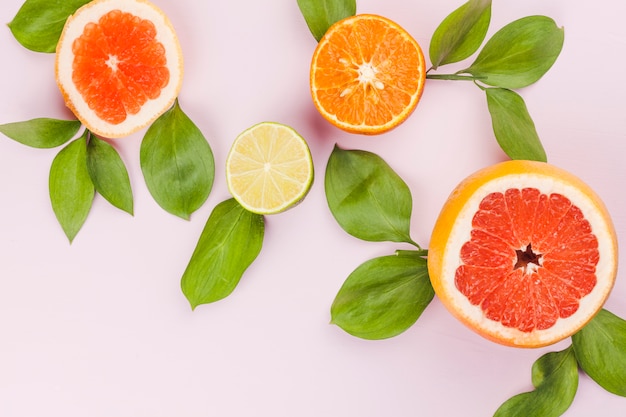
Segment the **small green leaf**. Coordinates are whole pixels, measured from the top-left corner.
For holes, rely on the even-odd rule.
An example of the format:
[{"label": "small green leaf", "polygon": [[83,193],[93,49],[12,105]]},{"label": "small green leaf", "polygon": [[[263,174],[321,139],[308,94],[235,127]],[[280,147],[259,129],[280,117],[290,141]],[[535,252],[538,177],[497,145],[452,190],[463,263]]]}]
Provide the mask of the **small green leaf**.
[{"label": "small green leaf", "polygon": [[496,139],[502,149],[511,159],[532,160],[547,162],[547,157],[545,151],[536,130],[535,125],[529,113],[522,97],[514,91],[501,88],[486,88],[486,94],[488,107],[492,120],[492,125]]},{"label": "small green leaf", "polygon": [[261,250],[264,234],[264,217],[250,212],[241,207],[233,198],[216,205],[206,224],[181,280],[182,291],[190,303],[193,310],[200,304],[211,303],[222,299],[230,295],[237,285],[245,271],[257,257]]},{"label": "small green leaf", "polygon": [[429,50],[429,54],[433,69],[437,69],[441,65],[458,62],[467,58],[477,51],[485,38],[491,20],[491,0],[469,0],[445,18],[435,31],[431,39]]},{"label": "small green leaf", "polygon": [[406,184],[389,166],[382,158],[370,152],[355,150],[343,150],[336,145],[327,164],[325,176],[325,189],[328,205],[333,215],[341,227],[348,233],[360,239],[370,241],[388,241],[414,243],[410,237],[410,222],[412,207],[411,192]]},{"label": "small green leaf", "polygon": [[534,363],[532,369],[532,382],[535,390],[514,396],[501,405],[493,417],[533,416],[550,417],[560,417],[570,406],[574,399],[578,386],[579,374],[575,355],[571,347],[559,352],[552,352],[545,354]]},{"label": "small green leaf", "polygon": [[303,16],[311,32],[318,42],[326,32],[330,26],[338,21],[356,14],[356,0],[297,0],[298,5]]},{"label": "small green leaf", "polygon": [[488,85],[512,89],[525,87],[539,80],[552,66],[561,52],[564,40],[564,32],[562,28],[558,28],[551,18],[543,16],[529,16],[515,21],[507,25],[494,34],[487,42],[471,66],[459,73],[468,73]]},{"label": "small green leaf", "polygon": [[403,332],[414,324],[433,298],[434,292],[429,279],[426,260],[420,257],[407,255],[391,255],[373,259],[364,263],[351,273],[339,291],[331,307],[332,323],[337,325],[349,334],[366,339],[380,339],[393,337]]},{"label": "small green leaf", "polygon": [[8,25],[16,40],[23,46],[28,49],[38,52],[54,53],[67,18],[72,14],[80,7],[90,2],[92,0],[26,0],[23,4],[14,18]]},{"label": "small green leaf", "polygon": [[213,154],[209,144],[199,129],[182,110],[177,100],[173,107],[162,115],[150,126],[143,139],[140,150],[140,165],[148,188],[153,197],[162,208],[170,213],[185,219],[189,219],[190,215],[205,203],[213,185],[215,168]]},{"label": "small green leaf", "polygon": [[87,147],[87,166],[89,174],[97,192],[101,195],[114,206],[132,215],[133,213],[133,195],[127,170],[121,158],[113,146],[91,134]]},{"label": "small green leaf", "polygon": [[578,362],[585,373],[606,390],[614,394],[626,397],[626,321],[608,311],[603,309],[584,327],[572,337],[574,348]]},{"label": "small green leaf", "polygon": [[86,130],[82,137],[71,142],[59,152],[52,162],[49,178],[49,190],[52,207],[55,214],[66,235],[71,243],[85,221],[91,208],[95,191],[88,172],[86,160],[86,141],[88,134]]},{"label": "small green leaf", "polygon": [[75,136],[81,126],[81,122],[74,120],[60,120],[48,118],[38,118],[25,121],[17,122],[0,125],[0,132],[12,139],[22,144],[36,148],[53,148],[61,145],[65,143]]}]

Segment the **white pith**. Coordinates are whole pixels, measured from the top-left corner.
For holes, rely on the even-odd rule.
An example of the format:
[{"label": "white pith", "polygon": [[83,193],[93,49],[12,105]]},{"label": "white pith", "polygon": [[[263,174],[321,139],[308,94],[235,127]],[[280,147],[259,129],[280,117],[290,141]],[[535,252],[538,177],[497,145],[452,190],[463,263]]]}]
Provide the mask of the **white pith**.
[{"label": "white pith", "polygon": [[[616,266],[615,249],[613,245],[612,226],[607,223],[592,200],[577,188],[556,178],[534,174],[516,174],[498,178],[488,182],[478,189],[466,203],[451,230],[443,257],[441,276],[447,278],[441,280],[442,290],[447,295],[455,314],[460,315],[468,322],[498,340],[506,340],[515,345],[545,345],[553,342],[556,335],[569,336],[573,329],[578,329],[592,317],[605,300],[612,287],[614,271]],[[555,325],[549,329],[526,332],[504,326],[499,322],[486,318],[480,306],[472,305],[466,296],[457,289],[454,282],[455,271],[461,265],[460,254],[462,245],[470,239],[472,217],[476,212],[482,199],[492,192],[501,192],[510,188],[522,188],[525,187],[534,187],[544,194],[558,193],[566,197],[581,210],[597,238],[600,258],[596,268],[597,283],[592,292],[581,299],[579,309],[571,316],[564,319],[558,319]]]},{"label": "white pith", "polygon": [[[94,133],[110,138],[121,137],[153,121],[173,104],[182,83],[183,62],[179,53],[180,49],[178,39],[170,22],[162,12],[149,2],[138,0],[104,0],[93,3],[88,3],[85,7],[86,12],[76,14],[68,18],[63,35],[64,42],[57,51],[57,67],[59,86],[66,96],[69,103],[78,118],[85,124],[89,126]],[[85,25],[91,22],[96,23],[101,16],[112,10],[116,9],[153,21],[157,29],[156,40],[164,45],[166,52],[166,58],[170,75],[170,81],[167,86],[163,88],[158,98],[152,100],[148,100],[137,114],[130,115],[120,124],[111,124],[101,119],[90,109],[72,81],[73,61],[72,44],[74,40],[82,35]],[[111,66],[117,64],[117,57],[110,57],[107,64]]]}]

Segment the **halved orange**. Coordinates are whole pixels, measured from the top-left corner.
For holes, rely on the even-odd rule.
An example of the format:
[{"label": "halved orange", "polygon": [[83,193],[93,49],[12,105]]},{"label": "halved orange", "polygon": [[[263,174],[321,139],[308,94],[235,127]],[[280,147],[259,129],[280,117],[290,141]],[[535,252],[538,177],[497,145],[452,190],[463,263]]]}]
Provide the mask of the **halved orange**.
[{"label": "halved orange", "polygon": [[332,25],[319,42],[313,55],[310,71],[310,89],[315,106],[324,118],[334,125],[348,132],[364,134],[378,134],[388,131],[403,122],[414,110],[422,94],[426,75],[424,57],[420,46],[407,31],[393,21],[377,15],[359,14],[342,20]]},{"label": "halved orange", "polygon": [[507,161],[478,171],[466,179],[454,190],[445,204],[433,229],[428,256],[428,269],[435,292],[451,313],[472,329],[489,339],[505,345],[524,347],[539,347],[555,343],[573,334],[585,325],[602,307],[614,284],[618,262],[616,233],[609,213],[600,198],[591,188],[569,172],[547,163],[526,161]]},{"label": "halved orange", "polygon": [[148,125],[173,105],[182,85],[183,63],[181,49],[174,29],[166,15],[151,3],[145,0],[94,0],[80,8],[68,18],[57,46],[56,57],[56,80],[67,105],[84,125],[94,133],[111,138],[124,137]]}]

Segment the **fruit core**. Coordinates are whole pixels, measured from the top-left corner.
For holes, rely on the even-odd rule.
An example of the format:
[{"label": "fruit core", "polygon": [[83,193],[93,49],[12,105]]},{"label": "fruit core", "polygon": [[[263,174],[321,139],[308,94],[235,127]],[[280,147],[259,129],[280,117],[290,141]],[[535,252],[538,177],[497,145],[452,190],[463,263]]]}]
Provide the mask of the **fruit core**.
[{"label": "fruit core", "polygon": [[74,55],[72,80],[83,98],[96,115],[108,123],[115,124],[123,123],[129,115],[137,114],[148,100],[158,98],[163,88],[168,84],[170,76],[163,44],[157,40],[157,32],[154,24],[150,21],[120,10],[112,10],[104,15],[97,21],[86,24],[82,34],[71,44]]},{"label": "fruit core", "polygon": [[485,317],[524,332],[547,329],[555,325],[558,319],[570,317],[578,310],[580,299],[593,291],[597,281],[595,273],[599,258],[598,241],[582,211],[566,197],[557,193],[545,194],[534,188],[523,188],[491,193],[484,197],[472,219],[470,238],[461,248],[461,262],[455,273],[455,286],[472,304],[480,307]]}]

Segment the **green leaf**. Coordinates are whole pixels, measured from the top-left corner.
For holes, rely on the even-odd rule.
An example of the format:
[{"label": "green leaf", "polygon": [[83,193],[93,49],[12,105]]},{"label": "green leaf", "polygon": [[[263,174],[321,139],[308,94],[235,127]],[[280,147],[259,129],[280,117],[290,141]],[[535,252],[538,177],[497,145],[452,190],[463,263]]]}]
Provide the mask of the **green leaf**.
[{"label": "green leaf", "polygon": [[49,178],[49,190],[52,207],[55,214],[66,235],[71,243],[85,221],[91,208],[95,191],[88,172],[86,160],[86,141],[88,134],[86,130],[82,137],[71,142],[59,152],[52,162]]},{"label": "green leaf", "polygon": [[572,337],[574,348],[578,362],[585,373],[606,390],[614,394],[626,397],[626,321],[608,311],[603,309],[584,327]]},{"label": "green leaf", "polygon": [[325,189],[328,205],[333,215],[341,227],[348,233],[360,239],[370,241],[383,241],[406,242],[416,245],[410,237],[410,220],[412,208],[411,192],[406,184],[389,166],[382,158],[370,152],[357,150],[343,150],[336,145],[327,164],[325,176]]},{"label": "green leaf", "polygon": [[434,292],[429,279],[426,260],[421,257],[399,254],[376,258],[365,262],[350,274],[339,291],[331,307],[332,323],[337,325],[349,334],[366,339],[380,339],[393,337],[403,332],[414,324],[434,297]]},{"label": "green leaf", "polygon": [[182,110],[176,100],[173,107],[162,115],[150,126],[143,139],[140,150],[140,165],[148,188],[153,197],[162,208],[170,213],[185,219],[189,219],[190,215],[205,203],[213,185],[215,168],[213,154],[209,144],[199,129]]},{"label": "green leaf", "polygon": [[303,16],[311,32],[318,42],[326,32],[330,26],[338,21],[356,14],[356,0],[298,0],[298,5]]},{"label": "green leaf", "polygon": [[133,213],[133,195],[127,170],[121,158],[113,146],[91,134],[87,147],[87,166],[89,174],[97,192],[101,195],[114,206],[132,215]]},{"label": "green leaf", "polygon": [[552,352],[545,354],[536,361],[532,368],[532,382],[535,390],[514,396],[501,405],[493,417],[525,417],[530,416],[553,417],[561,416],[570,406],[574,399],[578,386],[579,374],[575,355],[571,347],[559,352]]},{"label": "green leaf", "polygon": [[561,52],[564,40],[564,32],[562,28],[558,28],[551,18],[543,16],[529,16],[515,21],[507,25],[494,34],[488,41],[470,67],[458,73],[468,73],[488,85],[512,89],[528,86],[541,78],[552,66]]},{"label": "green leaf", "polygon": [[20,44],[28,49],[38,52],[52,53],[56,51],[56,47],[67,18],[79,8],[92,0],[26,0],[23,4],[14,18],[8,25],[13,35]]},{"label": "green leaf", "polygon": [[247,211],[232,198],[217,205],[211,214],[206,224],[181,280],[182,291],[190,303],[193,310],[200,304],[211,303],[222,299],[230,295],[237,285],[245,271],[257,257],[261,250],[264,234],[264,217]]},{"label": "green leaf", "polygon": [[48,118],[37,118],[31,120],[0,125],[0,132],[12,139],[22,144],[36,148],[53,148],[61,145],[65,143],[75,136],[81,126],[81,122],[76,120],[60,120]]},{"label": "green leaf", "polygon": [[547,162],[547,157],[544,148],[538,135],[533,121],[521,96],[512,90],[500,88],[486,88],[486,94],[488,107],[492,120],[492,125],[496,139],[503,151],[512,159],[533,160]]},{"label": "green leaf", "polygon": [[429,50],[429,54],[433,69],[437,69],[441,65],[458,62],[467,58],[477,51],[485,38],[491,20],[491,0],[469,0],[445,18],[435,31],[431,39]]}]

